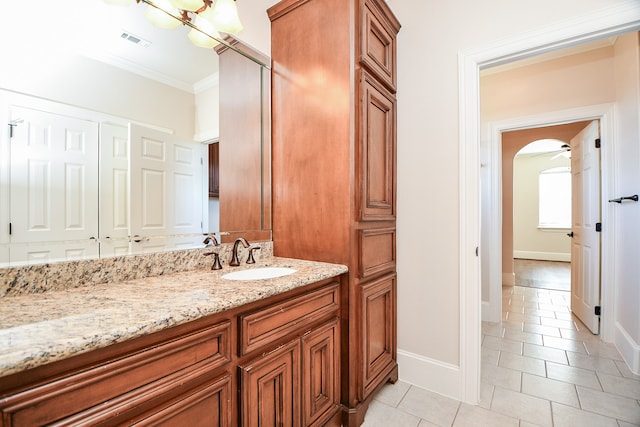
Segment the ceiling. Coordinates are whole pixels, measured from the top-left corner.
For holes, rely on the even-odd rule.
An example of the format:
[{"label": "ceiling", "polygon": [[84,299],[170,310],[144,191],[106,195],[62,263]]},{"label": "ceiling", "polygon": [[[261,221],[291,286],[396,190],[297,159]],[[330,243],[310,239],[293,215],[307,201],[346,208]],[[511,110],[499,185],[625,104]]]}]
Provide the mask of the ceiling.
[{"label": "ceiling", "polygon": [[[24,18],[25,0],[3,0],[3,12],[4,18],[0,18],[0,37],[4,40],[11,40],[15,43],[29,44],[33,47],[72,51],[191,92],[197,83],[217,76],[218,66],[217,54],[213,50],[194,47],[186,36],[190,28],[181,26],[174,30],[157,29],[143,17],[147,5],[135,3],[128,7],[112,6],[100,0],[67,0],[63,2],[48,0],[33,0],[28,3],[29,14]],[[131,43],[130,38],[122,37],[123,32],[150,43]],[[16,16],[20,19],[8,19]]]}]

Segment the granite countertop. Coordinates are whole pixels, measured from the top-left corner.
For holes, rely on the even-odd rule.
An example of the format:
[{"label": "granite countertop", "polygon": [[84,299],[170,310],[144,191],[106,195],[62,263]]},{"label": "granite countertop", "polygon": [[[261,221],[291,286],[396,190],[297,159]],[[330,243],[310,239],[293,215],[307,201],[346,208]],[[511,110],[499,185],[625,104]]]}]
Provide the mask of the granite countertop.
[{"label": "granite countertop", "polygon": [[[253,266],[227,267],[218,271],[203,269],[122,282],[4,298],[0,299],[0,376],[7,375],[175,326],[297,288],[320,280],[346,273],[347,267],[342,265],[274,257],[259,262]],[[290,275],[272,279],[249,281],[234,281],[220,278],[223,274],[242,269],[266,266],[290,267],[298,271]]]}]

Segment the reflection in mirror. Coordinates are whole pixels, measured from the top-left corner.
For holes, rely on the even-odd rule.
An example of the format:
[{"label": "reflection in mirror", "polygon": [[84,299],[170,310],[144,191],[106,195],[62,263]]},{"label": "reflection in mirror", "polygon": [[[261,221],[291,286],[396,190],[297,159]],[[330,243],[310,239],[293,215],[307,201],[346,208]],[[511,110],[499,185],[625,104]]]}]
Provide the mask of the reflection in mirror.
[{"label": "reflection in mirror", "polygon": [[[0,70],[0,119],[5,120],[0,135],[0,266],[29,264],[198,247],[202,247],[202,234],[212,233],[250,236],[254,240],[270,239],[269,158],[262,154],[269,153],[269,71],[259,63],[268,64],[270,60],[232,37],[224,40],[217,52],[193,46],[186,35],[191,30],[184,25],[173,31],[159,30],[144,19],[146,4],[122,8],[105,4],[102,0],[70,0],[64,8],[39,0],[39,13],[30,21],[29,32],[22,28],[23,22],[6,22],[0,17],[0,38],[13,41],[3,53],[10,59]],[[219,172],[219,197],[209,197],[209,171]],[[24,8],[22,2],[11,0],[3,17],[18,16]],[[208,142],[219,144],[219,163],[210,165]],[[259,88],[245,96],[226,96],[246,87]]]}]

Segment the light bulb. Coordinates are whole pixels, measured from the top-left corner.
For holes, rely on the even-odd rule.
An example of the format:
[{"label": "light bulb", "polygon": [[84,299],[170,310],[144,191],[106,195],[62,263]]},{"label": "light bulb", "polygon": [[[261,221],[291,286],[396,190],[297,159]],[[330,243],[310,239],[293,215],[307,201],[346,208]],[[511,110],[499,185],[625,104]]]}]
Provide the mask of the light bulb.
[{"label": "light bulb", "polygon": [[[145,16],[154,26],[165,29],[175,29],[183,22],[171,15],[180,16],[180,12],[170,4],[168,0],[155,0],[154,4],[159,8],[149,5],[145,12]],[[170,12],[170,15],[166,12]]]},{"label": "light bulb", "polygon": [[216,0],[213,9],[213,22],[218,31],[231,34],[235,34],[239,32],[244,28],[239,18],[237,8],[234,0]]}]

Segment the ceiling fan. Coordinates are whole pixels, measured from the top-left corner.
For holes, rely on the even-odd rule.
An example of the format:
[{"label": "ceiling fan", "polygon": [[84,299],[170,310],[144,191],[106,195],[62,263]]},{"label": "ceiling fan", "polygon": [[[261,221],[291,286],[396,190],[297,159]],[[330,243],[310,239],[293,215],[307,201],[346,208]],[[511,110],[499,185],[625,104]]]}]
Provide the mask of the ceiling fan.
[{"label": "ceiling fan", "polygon": [[551,159],[551,160],[555,160],[557,158],[561,156],[563,156],[569,159],[571,158],[571,149],[570,145],[565,143],[561,145],[560,149]]}]

